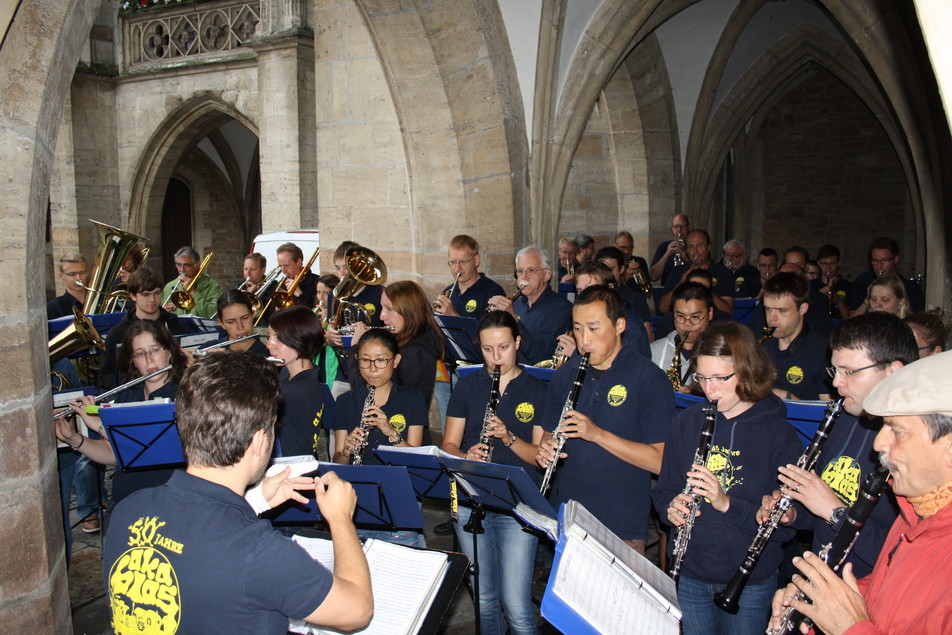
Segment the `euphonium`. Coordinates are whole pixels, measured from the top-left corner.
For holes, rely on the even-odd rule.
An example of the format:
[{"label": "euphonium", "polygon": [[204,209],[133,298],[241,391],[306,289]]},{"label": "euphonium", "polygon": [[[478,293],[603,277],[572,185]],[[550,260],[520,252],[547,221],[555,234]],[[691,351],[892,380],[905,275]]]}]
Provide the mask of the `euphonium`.
[{"label": "euphonium", "polygon": [[345,319],[345,312],[350,305],[355,304],[347,301],[366,286],[375,286],[385,283],[387,276],[387,268],[382,259],[372,250],[360,246],[350,248],[345,255],[345,265],[349,273],[334,290],[334,299],[333,318],[331,322],[337,329],[349,323]]},{"label": "euphonium", "polygon": [[91,293],[87,294],[83,307],[83,313],[87,315],[107,312],[110,305],[115,303],[116,299],[111,291],[112,287],[126,257],[137,242],[146,240],[145,238],[116,228],[97,221],[91,220],[97,230],[99,243],[93,276],[87,288]]},{"label": "euphonium", "polygon": [[763,333],[761,337],[758,341],[758,344],[763,344],[772,336],[775,331],[777,327],[773,326],[763,326]]},{"label": "euphonium", "polygon": [[195,301],[191,293],[198,281],[204,274],[215,252],[211,251],[204,257],[197,273],[191,280],[185,288],[171,293],[170,300],[178,309],[185,311],[191,311],[195,305]]},{"label": "euphonium", "polygon": [[560,456],[564,448],[567,437],[559,430],[566,413],[575,409],[587,372],[590,353],[585,353],[581,358],[580,364],[571,388],[562,409],[557,427],[552,434],[557,443],[554,457],[547,466],[545,471],[540,489],[541,493],[545,495],[549,487]]},{"label": "euphonium", "polygon": [[[701,497],[694,492],[694,486],[688,481],[685,485],[683,493],[690,496],[689,512],[685,517],[685,523],[678,527],[673,550],[670,575],[676,582],[680,575],[680,571],[690,538],[700,504]],[[707,465],[717,413],[717,400],[712,400],[705,409],[705,418],[700,437],[699,445],[692,461],[692,470],[694,465]]]},{"label": "euphonium", "polygon": [[495,437],[491,435],[489,430],[490,420],[496,416],[496,411],[500,396],[499,392],[501,367],[497,366],[492,371],[492,381],[490,394],[484,415],[483,424],[480,433],[479,442],[487,446],[486,462],[491,462]]},{"label": "euphonium", "polygon": [[364,433],[363,438],[358,442],[351,455],[351,465],[361,465],[363,461],[363,454],[368,443],[368,438],[370,430],[370,423],[366,413],[367,410],[375,405],[375,385],[368,385],[368,394],[364,403],[359,429]]},{"label": "euphonium", "polygon": [[271,295],[271,300],[278,310],[287,308],[295,304],[294,294],[305,277],[310,271],[312,266],[319,254],[320,250],[318,247],[308,261],[285,291],[276,291]]},{"label": "euphonium", "polygon": [[681,352],[688,338],[688,333],[682,334],[678,333],[676,337],[678,340],[675,349],[671,365],[666,371],[668,377],[675,392],[680,392],[682,385],[682,375]]},{"label": "euphonium", "polygon": [[[441,293],[439,297],[446,297],[451,299],[453,294],[458,287],[458,282],[462,272],[457,272],[455,276],[454,282],[452,286],[446,290]],[[439,304],[438,299],[432,303],[432,307],[434,311],[439,311]]]},{"label": "euphonium", "polygon": [[[736,613],[739,607],[738,600],[747,582],[763,551],[784,514],[788,511],[792,504],[792,497],[788,494],[782,494],[771,510],[769,518],[760,526],[744,560],[724,590],[714,596],[715,603],[724,610],[731,613]],[[797,467],[808,471],[812,470],[818,458],[823,445],[828,437],[834,423],[842,410],[844,398],[840,398],[837,402],[829,402],[825,418],[820,424],[811,442],[797,462]]]}]

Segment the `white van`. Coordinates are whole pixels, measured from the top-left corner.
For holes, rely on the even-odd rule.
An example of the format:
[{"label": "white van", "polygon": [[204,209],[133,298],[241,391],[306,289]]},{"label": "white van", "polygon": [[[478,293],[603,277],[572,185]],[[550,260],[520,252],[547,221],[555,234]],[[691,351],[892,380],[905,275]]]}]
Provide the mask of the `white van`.
[{"label": "white van", "polygon": [[[319,245],[319,230],[315,228],[305,228],[295,230],[273,232],[257,235],[252,244],[249,253],[259,253],[267,259],[267,268],[265,275],[277,265],[277,249],[280,245],[290,242],[296,244],[302,251],[305,265]],[[312,268],[315,273],[319,273],[319,268],[316,263]]]}]

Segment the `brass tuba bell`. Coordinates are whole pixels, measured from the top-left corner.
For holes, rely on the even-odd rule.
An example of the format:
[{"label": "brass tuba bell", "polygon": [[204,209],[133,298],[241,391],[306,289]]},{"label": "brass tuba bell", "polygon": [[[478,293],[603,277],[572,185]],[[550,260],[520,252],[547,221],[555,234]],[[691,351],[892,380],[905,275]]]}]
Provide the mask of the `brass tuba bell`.
[{"label": "brass tuba bell", "polygon": [[369,249],[357,246],[351,248],[346,252],[345,259],[348,274],[334,290],[334,300],[336,307],[332,321],[336,328],[347,325],[344,317],[345,311],[354,303],[348,300],[366,286],[376,286],[382,284],[386,281],[387,273],[386,265],[376,253]]},{"label": "brass tuba bell", "polygon": [[91,219],[97,230],[98,236],[98,248],[93,277],[90,282],[82,311],[86,315],[109,312],[110,307],[113,307],[120,296],[113,296],[112,287],[127,255],[137,242],[148,240],[143,237],[119,229]]},{"label": "brass tuba bell", "polygon": [[88,317],[77,307],[73,307],[74,315],[74,321],[48,342],[50,363],[52,364],[64,358],[93,346],[101,350],[105,349],[103,340]]}]

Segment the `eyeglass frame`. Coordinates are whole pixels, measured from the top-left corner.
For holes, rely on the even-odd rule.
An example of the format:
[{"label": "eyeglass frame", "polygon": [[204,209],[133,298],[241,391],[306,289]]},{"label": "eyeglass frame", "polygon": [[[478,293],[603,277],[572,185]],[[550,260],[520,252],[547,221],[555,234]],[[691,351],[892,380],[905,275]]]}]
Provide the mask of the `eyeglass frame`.
[{"label": "eyeglass frame", "polygon": [[736,375],[736,372],[723,376],[716,376],[708,377],[695,372],[690,375],[692,379],[699,384],[703,381],[708,382],[708,381],[715,384],[724,384]]},{"label": "eyeglass frame", "polygon": [[889,362],[880,362],[852,370],[847,370],[845,369],[841,370],[833,366],[826,367],[826,371],[831,379],[836,379],[837,375],[842,375],[845,379],[859,372],[881,366],[885,366],[889,364]]},{"label": "eyeglass frame", "polygon": [[541,273],[547,270],[551,270],[551,267],[546,267],[540,268],[530,267],[523,269],[515,269],[514,273],[517,278],[526,275],[536,275],[537,273]]},{"label": "eyeglass frame", "polygon": [[131,354],[132,359],[139,361],[144,360],[148,357],[154,358],[160,353],[170,350],[166,347],[157,347],[144,351],[138,351]]},{"label": "eyeglass frame", "polygon": [[[379,370],[385,369],[396,357],[384,358],[377,358],[371,359],[358,357],[357,360],[359,367],[363,369],[370,369],[372,366]],[[384,362],[381,366],[380,362]]]},{"label": "eyeglass frame", "polygon": [[699,324],[707,317],[707,313],[700,315],[693,315],[687,316],[676,314],[673,317],[674,322],[678,324],[682,324],[689,323],[694,326]]}]

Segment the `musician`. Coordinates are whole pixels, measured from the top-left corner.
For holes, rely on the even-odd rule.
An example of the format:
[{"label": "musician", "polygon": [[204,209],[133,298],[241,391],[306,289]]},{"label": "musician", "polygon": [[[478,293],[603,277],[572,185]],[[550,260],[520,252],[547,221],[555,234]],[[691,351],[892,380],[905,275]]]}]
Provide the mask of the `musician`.
[{"label": "musician", "polygon": [[[833,329],[833,322],[828,309],[828,299],[812,289],[807,282],[809,291],[806,313],[804,317],[805,322],[813,333],[823,338],[828,338]],[[750,314],[748,326],[759,339],[767,325],[767,318],[762,302]],[[780,266],[775,274],[786,273],[797,275],[806,279],[803,270],[795,263],[787,263]],[[760,293],[761,299],[764,294],[764,288],[761,288]]]},{"label": "musician", "polygon": [[[218,342],[224,342],[252,335],[254,312],[245,293],[232,288],[221,295],[217,304],[216,320],[220,328],[225,331],[225,335]],[[267,357],[269,353],[268,348],[257,338],[255,338],[229,345],[227,350],[239,352],[250,352]],[[226,349],[211,349],[215,351],[222,351]]]},{"label": "musician", "polygon": [[577,234],[574,238],[579,247],[578,260],[579,264],[583,264],[592,260],[595,249],[595,242],[592,236],[585,234]]},{"label": "musician", "polygon": [[[830,337],[832,385],[845,400],[842,413],[834,425],[820,455],[815,472],[808,472],[792,465],[780,468],[780,480],[786,493],[797,503],[783,519],[799,529],[814,529],[813,550],[819,551],[843,525],[847,510],[856,500],[861,484],[879,463],[873,447],[875,437],[882,426],[882,419],[868,414],[865,401],[877,384],[896,371],[918,359],[915,340],[910,329],[897,317],[883,313],[871,313],[843,322]],[[867,521],[848,559],[859,577],[870,572],[897,511],[889,495],[884,495]],[[763,503],[769,508],[773,502],[766,496]],[[779,498],[781,492],[775,491],[772,497]],[[770,509],[760,512],[762,519]]]},{"label": "musician", "polygon": [[[546,384],[523,370],[515,363],[520,342],[517,322],[509,312],[493,311],[484,315],[478,325],[479,345],[486,363],[484,368],[462,379],[454,390],[449,407],[442,449],[455,456],[470,460],[487,461],[488,446],[480,441],[483,432],[493,439],[491,462],[521,467],[538,482],[538,471],[535,465],[537,446],[543,435],[539,423],[546,396]],[[523,530],[523,525],[511,515],[487,510],[482,522],[484,533],[477,535],[478,562],[480,578],[479,608],[481,633],[506,633],[506,621],[512,635],[537,633],[531,593],[533,568],[538,540],[535,534]],[[472,535],[463,529],[472,516],[470,506],[459,506],[454,528],[460,548],[473,561]],[[499,368],[498,404],[489,422],[485,420],[492,384],[491,373]]]},{"label": "musician", "polygon": [[675,352],[680,342],[681,385],[686,384],[685,378],[690,374],[690,361],[693,354],[699,337],[708,327],[714,318],[713,298],[710,289],[701,283],[688,281],[675,288],[672,316],[675,327],[667,336],[655,340],[650,346],[652,362],[666,372],[672,365]]},{"label": "musician", "polygon": [[[372,329],[362,335],[355,351],[361,379],[356,381],[353,389],[337,398],[334,422],[335,452],[333,459],[336,463],[351,464],[354,452],[359,451],[363,465],[383,465],[373,450],[379,447],[419,447],[423,440],[423,430],[427,426],[429,413],[423,394],[415,389],[401,386],[394,381],[395,372],[402,361],[397,340],[393,334],[381,329]],[[363,538],[373,538],[411,546],[426,547],[422,532],[411,530],[386,531],[361,529],[357,532]],[[375,387],[373,404],[365,409],[370,385]],[[360,429],[361,421],[366,421],[368,429],[367,433]],[[362,450],[358,447],[361,442],[366,442]]]},{"label": "musician", "polygon": [[559,259],[557,270],[557,276],[560,283],[574,283],[574,276],[569,274],[570,269],[573,271],[580,263],[578,258],[580,250],[580,246],[575,236],[564,236],[560,239],[557,252]]},{"label": "musician", "polygon": [[[222,291],[220,284],[210,277],[207,273],[203,273],[190,292],[195,303],[193,308],[187,311],[176,307],[169,299],[163,308],[171,313],[178,315],[190,314],[198,317],[211,318],[214,312],[217,301]],[[190,285],[200,269],[198,252],[189,245],[181,248],[174,255],[175,265],[179,275],[176,279],[168,282],[163,289],[163,298],[170,298],[174,289],[183,290]]]},{"label": "musician", "polygon": [[[774,485],[778,466],[795,462],[803,449],[793,428],[786,420],[785,404],[771,392],[776,374],[763,348],[747,328],[736,322],[714,322],[702,333],[695,348],[695,379],[709,400],[717,402],[717,416],[707,465],[692,465],[704,417],[702,405],[693,406],[675,416],[669,428],[660,476],[652,495],[655,509],[674,529],[684,524],[690,497],[683,492],[686,480],[702,498],[681,570],[677,594],[683,614],[682,629],[686,635],[697,633],[763,633],[768,618],[771,598],[776,588],[777,569],[782,559],[782,542],[794,533],[780,527],[766,546],[739,601],[739,612],[734,616],[720,609],[711,598],[724,587],[743,561],[758,529],[755,520],[763,488]],[[668,542],[670,551],[675,543],[673,532]]]},{"label": "musician", "polygon": [[243,269],[244,281],[236,286],[250,293],[255,293],[260,289],[265,279],[267,271],[267,259],[261,254],[256,252],[246,255],[243,261]]},{"label": "musician", "polygon": [[628,309],[638,316],[639,321],[630,325],[633,329],[639,324],[643,326],[650,342],[652,338],[650,325],[651,313],[644,294],[640,291],[624,284],[625,280],[628,276],[628,259],[621,250],[610,246],[599,249],[596,253],[594,259],[608,266],[614,277],[614,286]]},{"label": "musician", "polygon": [[831,317],[838,319],[849,317],[849,303],[853,285],[838,274],[841,268],[840,257],[840,249],[834,244],[823,244],[817,252],[817,263],[820,269],[820,277],[811,284],[813,290],[828,298]]},{"label": "musician", "polygon": [[280,359],[282,399],[278,417],[277,434],[282,456],[312,455],[323,461],[328,460],[328,452],[322,429],[322,422],[325,406],[319,371],[311,360],[325,341],[319,318],[307,307],[296,305],[275,312],[269,322],[267,349],[273,357]]},{"label": "musician", "polygon": [[892,274],[899,277],[905,289],[905,296],[912,312],[919,312],[925,310],[925,298],[921,286],[915,282],[901,276],[899,269],[901,262],[898,243],[894,239],[887,237],[878,237],[872,244],[868,253],[869,269],[858,276],[853,282],[851,311],[858,309],[866,300],[868,287],[876,278],[886,275]]},{"label": "musician", "polygon": [[[380,326],[382,285],[366,285],[361,288],[346,301],[361,305],[366,313],[366,317],[362,315],[355,315],[357,321],[368,321],[368,326]],[[334,268],[342,283],[346,282],[351,275],[346,261],[347,252],[351,249],[361,247],[354,241],[344,241],[337,248],[333,256]],[[328,326],[326,336],[329,343],[334,347],[340,349],[342,345],[341,337],[337,329],[345,324],[333,324],[337,310],[337,297],[336,288],[328,296],[328,305],[331,309],[329,315],[331,322]],[[345,380],[346,376],[343,371],[338,379]]]},{"label": "musician", "polygon": [[117,371],[116,356],[118,344],[124,340],[126,331],[132,324],[143,320],[156,321],[162,324],[174,335],[183,335],[189,330],[175,315],[168,312],[160,306],[162,298],[162,280],[158,273],[147,267],[142,266],[129,277],[128,288],[133,305],[120,322],[111,328],[104,342],[105,349],[101,357],[100,371],[96,383],[103,388],[114,388],[117,384]]},{"label": "musician", "polygon": [[334,274],[324,274],[319,276],[316,291],[316,301],[315,310],[325,323],[329,319],[328,304],[329,299],[335,289],[340,282],[340,278]]},{"label": "musician", "polygon": [[734,278],[730,271],[722,264],[711,259],[710,252],[710,238],[705,230],[695,229],[688,233],[685,243],[685,255],[686,263],[673,268],[665,280],[664,293],[660,301],[659,312],[664,313],[671,309],[672,303],[672,294],[675,287],[685,281],[687,273],[693,269],[699,268],[708,270],[711,274],[714,282],[712,290],[714,302],[716,308],[729,314],[733,314],[734,298]]},{"label": "musician", "polygon": [[[595,260],[582,264],[576,272],[576,295],[591,286],[603,285],[613,289],[616,283],[616,279],[611,269],[603,262]],[[627,305],[623,311],[627,326],[622,336],[623,342],[633,346],[638,353],[650,359],[649,341],[644,329],[636,327],[642,320]],[[569,356],[576,350],[576,342],[573,334],[561,334],[558,338],[558,345],[562,347],[562,353]],[[636,328],[628,328],[627,324],[635,324]]]},{"label": "musician", "polygon": [[639,256],[634,255],[633,251],[634,247],[634,240],[632,235],[629,231],[622,230],[614,235],[612,241],[612,245],[620,250],[627,257],[627,266],[625,284],[640,292],[638,285],[634,283],[633,276],[634,272],[639,271],[647,282],[650,279],[649,268],[646,260]]},{"label": "musician", "polygon": [[678,213],[673,216],[671,224],[671,229],[673,240],[664,240],[659,243],[651,260],[650,275],[652,281],[665,281],[674,265],[674,255],[684,249],[683,242],[690,230],[690,222],[687,215]]},{"label": "musician", "polygon": [[909,305],[907,300],[905,287],[900,279],[895,274],[885,274],[872,281],[868,287],[865,304],[861,304],[858,308],[851,313],[851,317],[874,311],[886,312],[904,318],[909,314]]},{"label": "musician", "polygon": [[[281,268],[282,273],[286,276],[285,289],[289,288],[304,268],[304,256],[300,247],[291,242],[280,245],[277,249],[277,263]],[[304,275],[294,292],[294,300],[296,305],[305,307],[310,309],[314,306],[316,297],[316,288],[318,276],[310,270]]]},{"label": "musician", "polygon": [[[673,310],[661,315],[659,320],[653,325],[653,329],[655,340],[665,337],[675,330],[674,314]],[[711,275],[707,270],[701,269],[694,269],[685,277],[685,282],[696,282],[701,284],[710,289],[713,287],[713,279]],[[719,320],[732,320],[733,316],[715,308],[712,321]]]},{"label": "musician", "polygon": [[553,459],[557,443],[551,433],[559,426],[567,438],[555,476],[551,499],[556,506],[571,499],[578,500],[597,518],[633,548],[643,553],[647,535],[651,474],[659,472],[667,425],[674,413],[673,394],[665,374],[621,339],[626,326],[621,299],[617,293],[604,286],[588,287],[578,296],[572,310],[573,327],[580,354],[589,353],[590,370],[586,375],[576,407],[560,420],[565,399],[576,376],[581,357],[576,355],[557,370],[551,381],[541,424],[545,432],[536,457],[537,464],[544,467]]},{"label": "musician", "polygon": [[86,287],[89,282],[89,273],[86,259],[80,252],[65,252],[60,259],[58,267],[58,277],[63,282],[65,290],[63,294],[55,298],[47,303],[47,319],[50,320],[66,316],[73,316],[73,306],[81,310],[85,301],[87,292]]},{"label": "musician", "polygon": [[775,250],[769,247],[761,250],[758,255],[757,262],[757,269],[759,273],[756,298],[761,298],[763,293],[762,288],[764,283],[777,272],[779,265],[779,256]]},{"label": "musician", "polygon": [[745,242],[735,238],[727,241],[723,247],[723,264],[733,273],[733,277],[735,297],[741,297],[745,298],[756,296],[757,292],[757,286],[758,270],[748,263],[749,252]]},{"label": "musician", "polygon": [[911,328],[916,340],[919,357],[922,358],[937,354],[947,350],[950,332],[948,326],[939,313],[932,311],[912,314],[906,317],[905,321]]},{"label": "musician", "polygon": [[830,392],[827,382],[826,368],[829,355],[827,340],[810,329],[805,319],[809,308],[809,284],[803,276],[790,272],[781,272],[770,278],[764,285],[763,303],[767,326],[774,328],[772,335],[762,344],[777,372],[774,393],[784,399],[829,400]]},{"label": "musician", "polygon": [[225,352],[195,363],[182,382],[177,409],[178,426],[188,470],[176,472],[166,485],[137,493],[116,507],[114,527],[107,535],[103,550],[104,576],[114,626],[130,630],[146,622],[154,630],[203,633],[221,632],[286,633],[290,617],[347,631],[363,628],[371,619],[373,604],[368,567],[351,520],[357,502],[352,487],[331,472],[317,479],[286,479],[287,473],[264,479],[262,493],[272,507],[290,498],[305,501],[292,487],[313,489],[319,509],[333,536],[334,572],[328,571],[299,546],[273,531],[268,521],[260,520],[243,497],[247,488],[260,480],[270,460],[280,393],[278,374],[263,357]]},{"label": "musician", "polygon": [[[118,365],[123,371],[123,381],[127,382],[172,365],[172,369],[118,393],[114,399],[115,403],[139,402],[155,398],[175,399],[179,381],[185,372],[187,358],[172,335],[163,324],[150,320],[139,320],[130,324],[124,334],[123,345],[119,352]],[[98,415],[87,414],[86,407],[94,404],[94,397],[85,396],[70,404],[71,409],[82,418],[87,428],[98,432],[101,439],[92,439],[80,434],[63,418],[57,419],[55,430],[57,438],[93,461],[105,465],[116,465],[116,457],[102,427],[102,423]],[[139,471],[116,471],[112,483],[111,507],[139,489],[156,486],[166,482],[172,473],[172,469],[151,469]],[[131,284],[141,269],[130,278]]]},{"label": "musician", "polygon": [[[952,540],[952,510],[950,492],[952,473],[952,353],[941,353],[896,370],[871,389],[864,403],[868,412],[885,418],[873,444],[882,464],[890,469],[892,487],[902,511],[891,528],[871,574],[858,580],[854,565],[846,564],[841,579],[812,552],[794,562],[804,577],[796,576],[793,583],[774,596],[771,626],[775,626],[783,607],[791,604],[829,635],[844,633],[947,633],[952,631],[952,605],[947,597],[952,580]],[[813,602],[790,601],[798,588]]]},{"label": "musician", "polygon": [[783,262],[784,265],[795,265],[798,269],[800,273],[804,273],[806,269],[806,264],[809,259],[809,252],[804,248],[796,245],[786,248],[784,253]]},{"label": "musician", "polygon": [[436,311],[445,315],[473,317],[479,319],[486,311],[489,299],[494,296],[505,294],[503,288],[478,270],[481,263],[478,243],[473,237],[463,234],[454,237],[449,244],[447,264],[455,278],[458,274],[456,282],[456,290],[450,297],[446,297],[454,287],[453,284],[448,285],[436,300],[438,307]]},{"label": "musician", "polygon": [[521,249],[516,255],[515,270],[517,285],[523,292],[513,303],[503,294],[490,299],[489,304],[495,310],[506,310],[519,320],[519,333],[522,338],[518,356],[520,363],[531,364],[550,358],[555,349],[558,336],[568,331],[571,325],[571,304],[549,287],[552,271],[548,256],[544,250],[536,246],[529,246]]},{"label": "musician", "polygon": [[129,276],[137,269],[144,264],[145,258],[144,249],[139,243],[135,243],[130,248],[119,270],[113,290],[128,283]]}]

